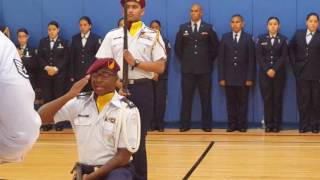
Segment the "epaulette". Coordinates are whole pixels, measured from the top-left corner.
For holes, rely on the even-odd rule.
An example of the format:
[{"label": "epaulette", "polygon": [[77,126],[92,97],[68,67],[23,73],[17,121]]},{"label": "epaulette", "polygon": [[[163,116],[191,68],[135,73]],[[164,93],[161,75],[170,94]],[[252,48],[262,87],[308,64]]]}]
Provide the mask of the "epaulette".
[{"label": "epaulette", "polygon": [[112,29],[108,32],[111,32],[119,29],[121,28],[115,28],[113,29]]},{"label": "epaulette", "polygon": [[127,98],[125,97],[124,96],[121,100],[121,101],[126,103],[130,109],[133,108],[137,107],[136,106],[134,103]]},{"label": "epaulette", "polygon": [[91,91],[87,92],[82,92],[78,94],[77,99],[82,100],[84,100],[90,97],[92,93]]}]

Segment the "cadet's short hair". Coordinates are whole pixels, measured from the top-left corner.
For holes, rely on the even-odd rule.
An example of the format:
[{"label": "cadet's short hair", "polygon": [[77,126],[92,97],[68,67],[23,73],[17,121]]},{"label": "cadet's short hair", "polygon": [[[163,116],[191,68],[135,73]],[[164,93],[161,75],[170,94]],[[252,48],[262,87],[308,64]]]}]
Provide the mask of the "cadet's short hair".
[{"label": "cadet's short hair", "polygon": [[268,24],[271,20],[275,20],[279,23],[277,24],[280,24],[280,21],[278,17],[272,16],[268,18],[267,23]]},{"label": "cadet's short hair", "polygon": [[234,14],[233,16],[232,14],[231,20],[236,17],[240,18],[241,21],[244,21],[244,19],[242,15],[238,14]]},{"label": "cadet's short hair", "polygon": [[29,35],[29,34],[26,28],[21,28],[17,30],[17,35],[22,32],[28,35]]},{"label": "cadet's short hair", "polygon": [[85,21],[90,25],[92,25],[92,23],[91,19],[87,16],[82,16],[79,20],[79,22],[83,20]]},{"label": "cadet's short hair", "polygon": [[56,28],[60,29],[59,28],[59,23],[56,21],[52,21],[48,23],[48,26],[52,25],[57,27]]},{"label": "cadet's short hair", "polygon": [[313,12],[312,12],[308,14],[306,20],[307,22],[311,16],[316,16],[316,17],[319,22],[319,15],[317,13]]},{"label": "cadet's short hair", "polygon": [[153,23],[157,23],[161,29],[161,25],[160,21],[155,19],[156,20],[152,20],[150,24],[150,27]]}]

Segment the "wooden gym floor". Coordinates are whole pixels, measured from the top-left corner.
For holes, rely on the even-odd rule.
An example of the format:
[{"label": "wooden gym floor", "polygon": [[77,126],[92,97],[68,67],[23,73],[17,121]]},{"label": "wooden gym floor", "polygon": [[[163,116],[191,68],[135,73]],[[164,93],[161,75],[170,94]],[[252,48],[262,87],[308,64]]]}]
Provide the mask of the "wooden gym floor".
[{"label": "wooden gym floor", "polygon": [[[251,130],[247,133],[227,133],[222,129],[215,130],[211,133],[204,133],[200,130],[195,130],[185,133],[180,133],[174,129],[170,129],[163,133],[152,132],[148,134],[147,142],[149,177],[150,180],[178,180],[182,179],[199,180],[278,180],[296,180],[300,179],[311,180],[320,180],[320,136],[312,134],[300,134],[292,130],[284,131],[279,134],[266,134],[260,129]],[[26,157],[24,163],[14,164],[5,164],[0,166],[0,179],[21,180],[66,180],[71,179],[70,171],[77,158],[76,143],[71,130],[66,130],[60,133],[52,131],[48,133],[42,133],[39,140],[32,150]]]}]

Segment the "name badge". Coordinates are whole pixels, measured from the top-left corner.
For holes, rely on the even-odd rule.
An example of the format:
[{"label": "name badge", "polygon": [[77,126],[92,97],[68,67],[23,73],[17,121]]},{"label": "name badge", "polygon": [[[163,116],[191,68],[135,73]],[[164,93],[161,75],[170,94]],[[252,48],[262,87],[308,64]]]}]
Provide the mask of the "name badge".
[{"label": "name badge", "polygon": [[261,45],[264,46],[268,45],[268,43],[266,42],[262,42]]},{"label": "name badge", "polygon": [[60,43],[58,47],[56,48],[60,49],[63,49],[65,47]]}]

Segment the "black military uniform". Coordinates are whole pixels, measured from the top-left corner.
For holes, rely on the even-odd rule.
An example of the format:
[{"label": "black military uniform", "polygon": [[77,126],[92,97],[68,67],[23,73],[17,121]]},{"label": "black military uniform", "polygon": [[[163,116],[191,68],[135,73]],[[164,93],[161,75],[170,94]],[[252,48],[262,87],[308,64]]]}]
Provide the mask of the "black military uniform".
[{"label": "black military uniform", "polygon": [[[51,41],[49,37],[47,37],[40,40],[38,52],[38,61],[41,69],[40,76],[40,82],[43,93],[43,98],[45,102],[48,102],[59,97],[65,93],[66,87],[65,85],[68,68],[69,62],[69,51],[67,41],[59,37],[56,40],[52,49],[51,50],[50,43]],[[56,66],[58,69],[58,73],[52,77],[48,75],[45,69],[46,66]]]},{"label": "black military uniform", "polygon": [[242,31],[240,35],[237,35],[239,41],[232,32],[224,34],[221,41],[219,52],[219,80],[226,80],[226,86],[225,86],[227,102],[228,120],[228,132],[238,130],[242,132],[246,132],[248,125],[247,118],[248,104],[248,100],[249,88],[246,84],[246,81],[253,81],[255,78],[255,74],[256,68],[255,63],[254,44],[252,40],[252,36]]},{"label": "black military uniform", "polygon": [[[309,31],[303,30],[298,30],[295,34],[290,43],[290,56],[296,77],[297,83],[297,93],[298,103],[300,115],[300,132],[303,133],[307,132],[310,128],[314,133],[319,133],[320,105],[320,44],[320,34],[318,31],[311,34]],[[306,38],[311,38],[311,41],[308,43]]]},{"label": "black military uniform", "polygon": [[167,56],[166,68],[164,73],[159,75],[158,80],[153,82],[154,90],[154,116],[151,125],[151,129],[154,130],[158,130],[161,132],[165,131],[164,130],[164,118],[166,107],[167,93],[168,73],[169,57],[170,59],[171,46],[169,41],[165,38],[163,38],[165,45]]},{"label": "black military uniform", "polygon": [[[101,42],[101,38],[97,35],[91,32],[90,33],[88,37],[84,36],[80,33],[74,36],[73,35],[71,46],[70,70],[70,77],[77,81],[84,77],[87,70],[95,60],[95,56],[100,46]],[[82,90],[85,91],[91,91],[91,89],[90,85],[88,85]],[[83,46],[82,39],[86,37],[86,41],[85,46]]]},{"label": "black military uniform", "polygon": [[201,99],[202,113],[202,128],[206,131],[211,131],[212,118],[211,99],[212,75],[213,63],[217,55],[218,49],[218,39],[216,33],[212,30],[212,25],[202,21],[200,25],[188,23],[181,25],[176,37],[175,50],[178,57],[181,62],[182,84],[182,104],[180,116],[181,120],[181,127],[180,131],[186,131],[190,129],[192,106],[195,88],[198,87]]},{"label": "black military uniform", "polygon": [[16,46],[18,50],[22,51],[22,57],[21,57],[23,64],[26,68],[29,75],[29,79],[32,86],[35,91],[38,87],[39,88],[38,78],[39,72],[39,68],[37,58],[37,50],[33,48],[32,48],[28,45],[24,46],[26,47],[20,47],[22,46],[18,45]]},{"label": "black military uniform", "polygon": [[[288,59],[288,51],[287,38],[279,33],[274,37],[268,34],[263,35],[259,36],[256,46],[256,58],[259,63],[260,67],[259,75],[260,83],[260,89],[263,97],[264,103],[264,117],[266,125],[266,132],[279,132],[281,128],[282,118],[283,94],[284,89],[285,85],[286,76],[285,63]],[[267,74],[267,72],[272,69],[276,72],[276,73],[274,78],[270,78]]]}]

